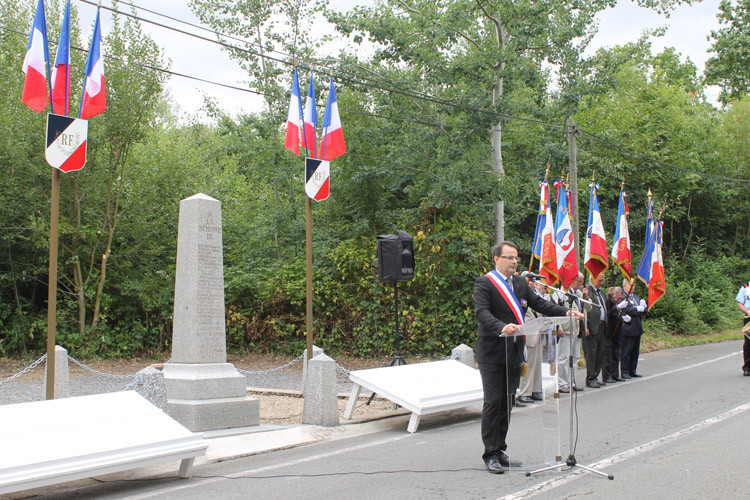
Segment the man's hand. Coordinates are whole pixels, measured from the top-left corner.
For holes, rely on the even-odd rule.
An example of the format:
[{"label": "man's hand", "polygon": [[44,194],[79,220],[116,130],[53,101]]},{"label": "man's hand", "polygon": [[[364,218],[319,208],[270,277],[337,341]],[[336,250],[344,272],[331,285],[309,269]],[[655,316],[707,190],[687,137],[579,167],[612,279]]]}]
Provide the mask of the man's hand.
[{"label": "man's hand", "polygon": [[504,335],[512,335],[518,331],[522,329],[521,325],[515,324],[509,323],[511,324],[507,324],[502,330],[501,333]]},{"label": "man's hand", "polygon": [[569,309],[566,315],[567,316],[573,316],[574,319],[584,319],[584,314],[578,311],[570,310]]},{"label": "man's hand", "polygon": [[584,299],[588,299],[588,294],[589,292],[588,287],[583,287],[582,290],[582,298]]}]

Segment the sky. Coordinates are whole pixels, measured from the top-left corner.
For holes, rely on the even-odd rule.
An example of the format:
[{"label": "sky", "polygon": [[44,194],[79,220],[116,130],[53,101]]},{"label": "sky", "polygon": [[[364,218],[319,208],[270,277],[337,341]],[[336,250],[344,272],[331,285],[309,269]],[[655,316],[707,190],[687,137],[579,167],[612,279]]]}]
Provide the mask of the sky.
[{"label": "sky", "polygon": [[[681,6],[668,18],[647,9],[637,7],[629,1],[619,0],[617,6],[599,14],[599,31],[590,44],[587,54],[593,53],[597,48],[623,44],[637,39],[645,29],[667,27],[665,36],[653,40],[653,52],[657,53],[667,46],[675,47],[683,57],[689,57],[702,73],[711,43],[706,39],[711,31],[719,28],[716,17],[720,0],[705,0],[693,6]],[[166,57],[172,61],[171,70],[231,85],[248,88],[246,75],[219,46],[162,28],[144,23],[144,28],[164,51]],[[200,118],[205,95],[216,101],[220,108],[232,115],[262,110],[262,98],[252,94],[173,76],[166,83],[183,117],[192,115]],[[188,0],[135,0],[134,4],[195,24],[200,24],[188,6]],[[89,4],[73,0],[77,4],[82,25],[83,36],[90,39],[96,8]],[[330,0],[333,7],[343,9],[358,4],[374,4],[373,0]],[[710,88],[707,92],[708,100],[717,105],[718,88]],[[176,23],[139,11],[140,15],[171,25],[180,26]],[[102,10],[103,32],[107,32],[109,12]],[[181,26],[182,30],[197,31],[193,28]]]}]

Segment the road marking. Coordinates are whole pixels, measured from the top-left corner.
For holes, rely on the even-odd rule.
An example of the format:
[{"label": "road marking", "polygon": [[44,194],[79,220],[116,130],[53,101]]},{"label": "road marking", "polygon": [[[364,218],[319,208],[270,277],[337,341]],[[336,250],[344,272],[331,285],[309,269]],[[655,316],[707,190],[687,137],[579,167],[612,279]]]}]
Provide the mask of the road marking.
[{"label": "road marking", "polygon": [[[726,412],[698,423],[669,435],[619,453],[610,457],[588,465],[589,468],[602,469],[627,460],[640,454],[645,453],[671,442],[693,433],[721,422],[745,411],[750,410],[750,403],[745,403]],[[547,481],[502,497],[498,500],[506,500],[528,498],[550,491],[582,477],[587,471],[579,469],[564,476],[551,479]]]},{"label": "road marking", "polygon": [[293,466],[317,460],[323,459],[350,452],[355,452],[372,447],[386,444],[408,438],[413,437],[413,434],[404,434],[372,442],[328,452],[277,464],[231,474],[227,474],[222,477],[211,478],[201,481],[192,481],[188,484],[163,489],[141,495],[128,497],[132,500],[137,500],[154,498],[180,491],[192,488],[199,487],[230,479],[235,479],[286,467]]},{"label": "road marking", "polygon": [[596,391],[585,391],[589,394],[594,394],[618,387],[623,387],[665,376],[696,368],[705,365],[723,360],[740,354],[744,351],[738,351],[712,359],[664,372],[652,375],[644,376],[641,378],[634,378],[627,380],[627,384],[622,384],[622,382],[617,382],[616,385],[608,384]]}]

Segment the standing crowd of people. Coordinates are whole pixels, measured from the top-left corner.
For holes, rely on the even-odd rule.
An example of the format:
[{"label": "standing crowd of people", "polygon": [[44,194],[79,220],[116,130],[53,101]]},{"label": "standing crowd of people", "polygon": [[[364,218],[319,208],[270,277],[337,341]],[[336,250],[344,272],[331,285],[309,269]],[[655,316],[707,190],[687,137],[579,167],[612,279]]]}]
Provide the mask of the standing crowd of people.
[{"label": "standing crowd of people", "polygon": [[[521,378],[514,405],[523,406],[542,400],[541,362],[543,358],[550,362],[552,373],[557,372],[559,393],[585,390],[572,379],[570,365],[577,366],[582,348],[586,366],[585,387],[594,389],[640,376],[637,371],[641,337],[643,333],[642,319],[647,310],[645,301],[633,293],[626,293],[627,282],[623,283],[623,287],[612,287],[605,291],[602,287],[605,280],[604,273],[583,287],[584,277],[581,273],[571,285],[568,295],[550,289],[541,282],[532,283],[533,292],[544,300],[584,313],[584,318],[573,322],[572,335],[570,326],[548,328],[532,338],[533,346],[527,345],[527,364],[526,375]],[[525,319],[537,318],[539,313],[528,308]]]}]

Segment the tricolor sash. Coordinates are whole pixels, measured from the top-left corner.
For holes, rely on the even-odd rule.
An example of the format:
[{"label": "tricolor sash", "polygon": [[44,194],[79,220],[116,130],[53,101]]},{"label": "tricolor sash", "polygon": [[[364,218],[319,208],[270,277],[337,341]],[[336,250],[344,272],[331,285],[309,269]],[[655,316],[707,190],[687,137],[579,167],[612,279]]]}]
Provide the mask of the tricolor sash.
[{"label": "tricolor sash", "polygon": [[497,270],[493,270],[485,276],[487,276],[503,298],[513,313],[517,320],[517,324],[522,325],[524,324],[524,314],[520,303],[514,293],[512,288]]}]

